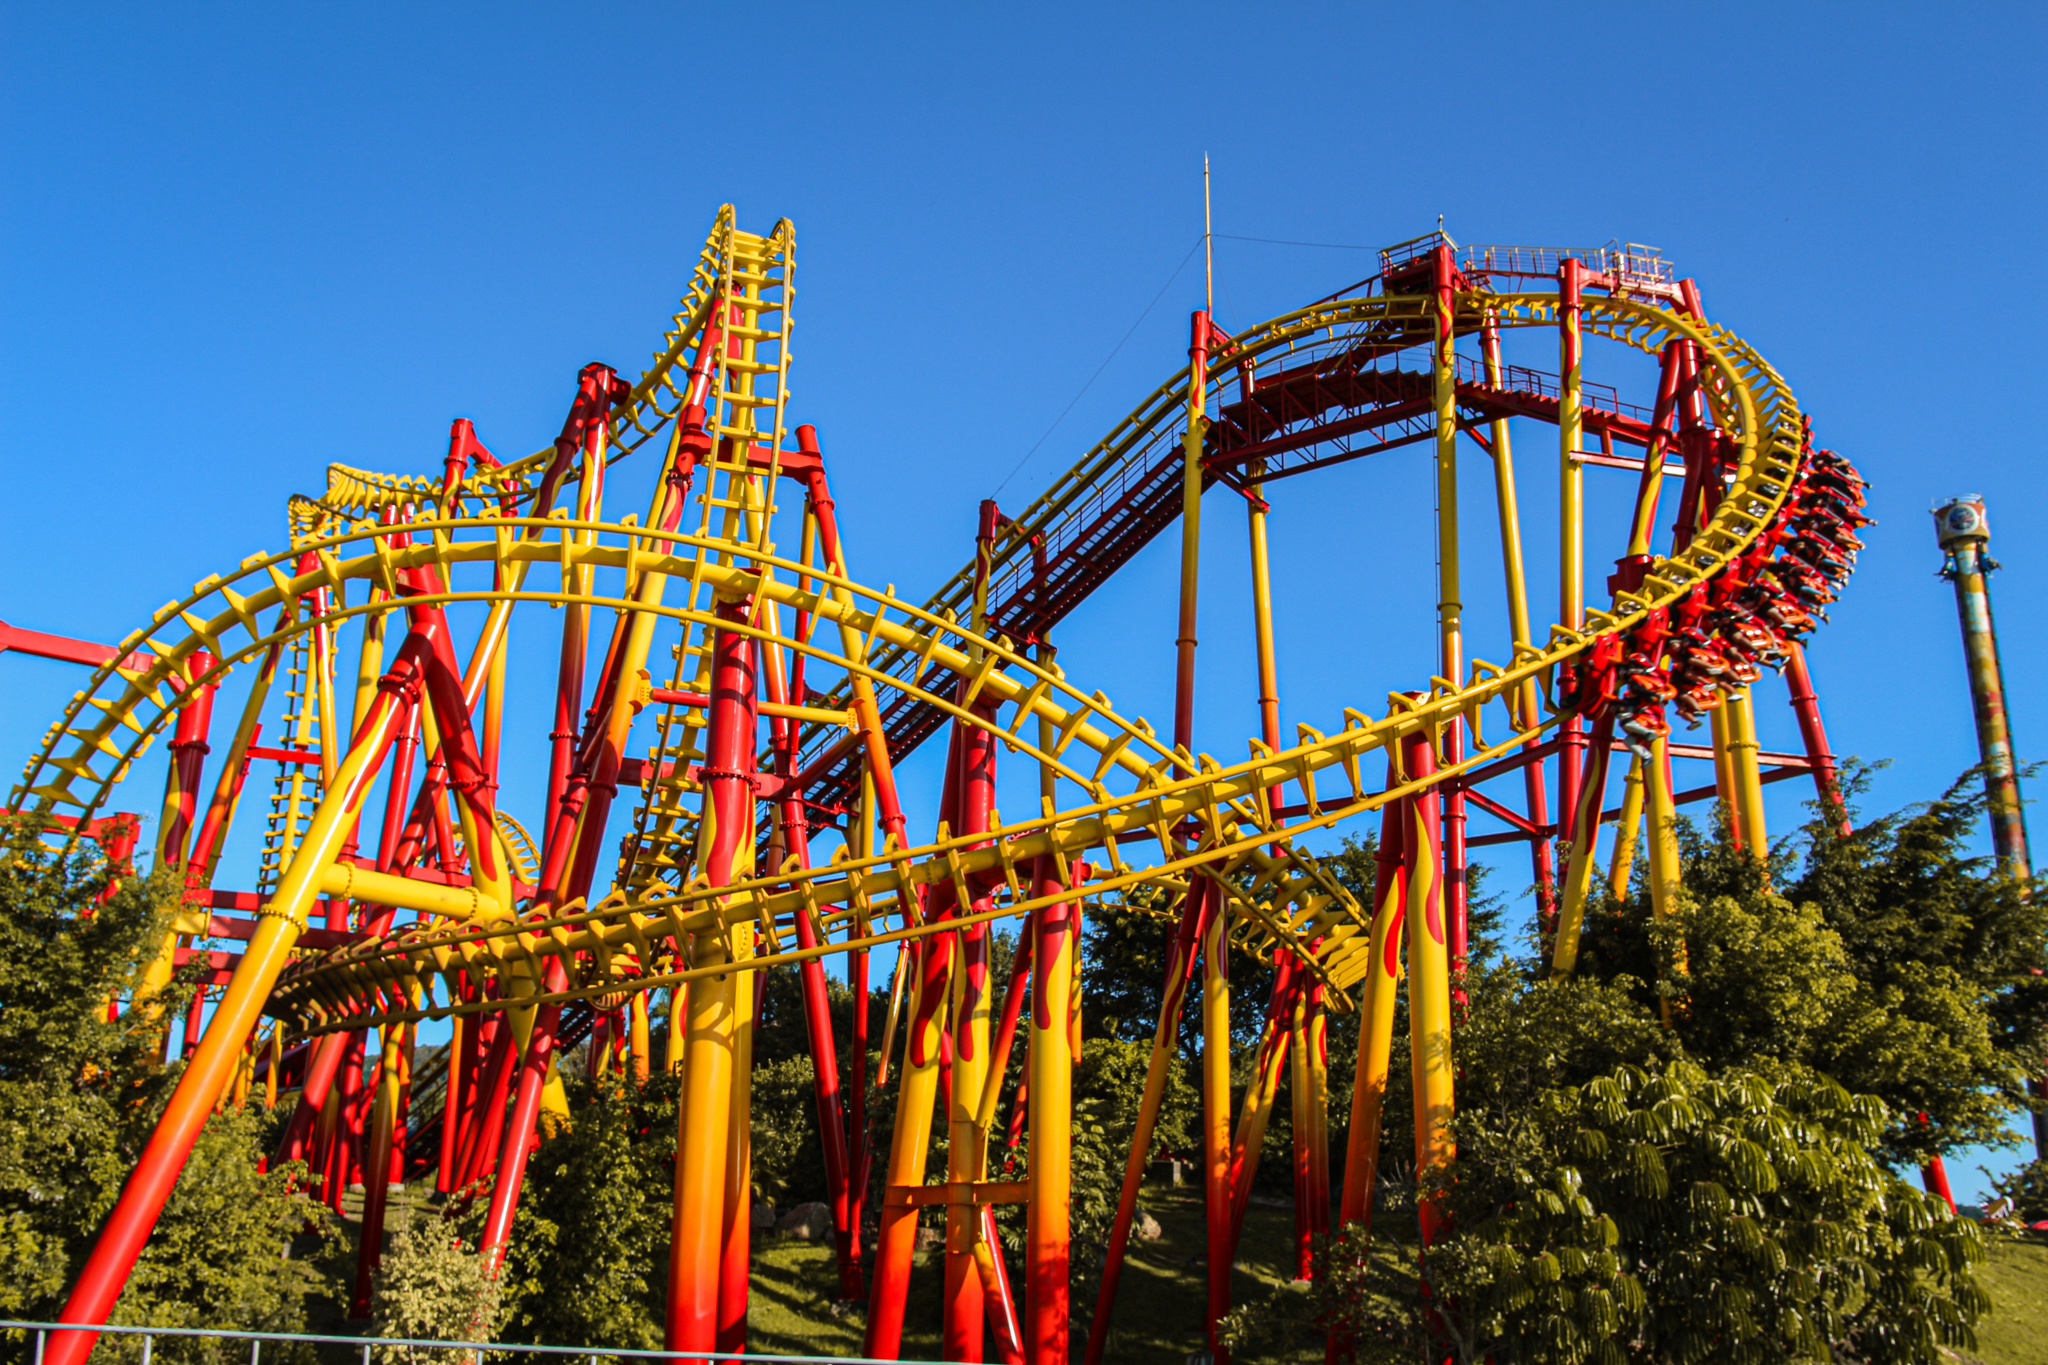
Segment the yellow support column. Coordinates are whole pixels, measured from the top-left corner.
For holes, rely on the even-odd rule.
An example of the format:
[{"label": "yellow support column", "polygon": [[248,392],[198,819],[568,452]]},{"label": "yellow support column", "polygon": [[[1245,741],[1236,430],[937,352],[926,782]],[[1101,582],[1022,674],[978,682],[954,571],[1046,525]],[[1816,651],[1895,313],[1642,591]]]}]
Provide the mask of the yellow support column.
[{"label": "yellow support column", "polygon": [[[1047,906],[1032,919],[1037,935],[1033,953],[1028,1054],[1030,1199],[1027,1211],[1024,1346],[1027,1365],[1065,1365],[1068,1360],[1072,1113],[1071,1092],[1073,1061],[1066,1022],[1072,1005],[1071,982],[1075,949],[1075,921],[1072,903]],[[1042,859],[1034,893],[1041,897],[1063,890],[1050,859]]]},{"label": "yellow support column", "polygon": [[[1435,792],[1427,790],[1410,799],[1407,846],[1410,853],[1406,913],[1411,1033],[1411,1067],[1415,1124],[1415,1157],[1418,1182],[1447,1165],[1456,1157],[1451,1125],[1455,1114],[1454,1067],[1451,1051],[1449,956],[1440,880],[1440,820]],[[1406,741],[1410,779],[1428,776],[1434,769],[1434,757],[1428,736],[1415,736]],[[1419,1208],[1424,1245],[1433,1242],[1443,1227],[1434,1201],[1425,1200]]]},{"label": "yellow support column", "polygon": [[1208,1259],[1206,1329],[1208,1348],[1217,1365],[1227,1365],[1228,1354],[1217,1334],[1217,1324],[1229,1311],[1233,1251],[1230,1238],[1231,1077],[1232,1063],[1230,1019],[1228,903],[1218,892],[1203,942],[1202,1056],[1204,1185]]},{"label": "yellow support column", "polygon": [[[746,1346],[751,1227],[751,1091],[752,1051],[759,973],[741,970],[733,978],[734,1014],[733,1061],[725,1140],[722,1241],[718,1306],[718,1344],[720,1351],[743,1352]],[[731,933],[737,958],[743,962],[754,957],[755,926],[751,924],[735,925]],[[635,1037],[634,1073],[644,1079],[644,1009],[636,1022],[643,1028]]]},{"label": "yellow support column", "polygon": [[[1349,1125],[1345,1179],[1339,1207],[1339,1227],[1355,1222],[1370,1224],[1373,1190],[1377,1181],[1383,1109],[1390,1064],[1394,1016],[1401,977],[1401,934],[1407,894],[1402,805],[1396,802],[1383,814],[1376,880],[1376,904],[1371,930],[1371,960],[1359,1006],[1359,1038]],[[1390,770],[1387,786],[1396,784],[1396,773]]]},{"label": "yellow support column", "polygon": [[1751,689],[1744,687],[1729,694],[1721,709],[1727,717],[1724,730],[1732,799],[1732,812],[1744,849],[1760,860],[1768,856],[1769,848],[1762,796],[1758,755],[1759,749]]},{"label": "yellow support column", "polygon": [[[923,1019],[922,1003],[927,988],[917,961],[899,958],[898,976],[910,975],[909,1020],[881,1212],[874,1273],[863,1350],[867,1358],[895,1360],[900,1356],[905,1304],[920,1212],[897,1192],[923,1186],[938,1088],[942,1033],[946,1025],[946,1011],[942,1003]],[[936,940],[926,939],[916,952],[930,952]],[[942,977],[931,988],[944,992],[947,984]],[[910,954],[907,945],[898,952]]]},{"label": "yellow support column", "polygon": [[[682,1099],[678,1107],[678,1138],[666,1342],[668,1348],[709,1353],[716,1344],[730,1112],[733,1083],[735,1014],[738,985],[735,972],[693,979],[689,996]],[[729,961],[718,930],[705,930],[694,937],[691,968],[717,967]]]},{"label": "yellow support column", "polygon": [[[1648,879],[1653,917],[1661,922],[1675,913],[1681,883],[1681,867],[1676,832],[1676,811],[1671,784],[1668,752],[1665,739],[1655,740],[1652,759],[1646,767],[1646,808],[1648,835]],[[1671,1025],[1671,1006],[1668,999],[1660,999],[1660,1014],[1666,1028]],[[1676,966],[1685,966],[1682,944]]]},{"label": "yellow support column", "polygon": [[1628,893],[1639,828],[1642,822],[1644,805],[1645,765],[1641,757],[1633,757],[1625,775],[1623,799],[1616,827],[1616,834],[1608,881],[1609,894],[1616,900],[1624,899]]}]

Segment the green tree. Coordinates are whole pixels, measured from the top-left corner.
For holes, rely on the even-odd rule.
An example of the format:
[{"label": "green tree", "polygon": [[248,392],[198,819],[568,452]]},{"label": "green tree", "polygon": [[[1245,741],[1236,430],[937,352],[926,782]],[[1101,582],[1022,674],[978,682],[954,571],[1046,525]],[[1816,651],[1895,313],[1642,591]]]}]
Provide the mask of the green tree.
[{"label": "green tree", "polygon": [[1877,1365],[1937,1365],[1945,1346],[1975,1347],[1973,1325],[1991,1305],[1972,1272],[1983,1253],[1976,1227],[1893,1176],[1869,1152],[1887,1121],[1882,1105],[1815,1076],[1788,1081],[1733,1067],[1716,1077],[1682,1060],[1651,1070],[1625,1065],[1582,1086],[1545,1086],[1535,1103],[1509,1116],[1492,1109],[1465,1110],[1457,1123],[1459,1161],[1424,1188],[1451,1230],[1425,1251],[1415,1246],[1413,1209],[1372,1248],[1357,1224],[1326,1249],[1315,1289],[1234,1313],[1229,1336],[1244,1344],[1307,1320],[1334,1329],[1362,1361],[1408,1361],[1429,1346],[1466,1365],[1494,1358],[1547,1365],[1855,1359]]},{"label": "green tree", "polygon": [[[46,848],[32,825],[17,820],[0,829],[0,1181],[0,1310],[14,1317],[53,1318],[183,1068],[160,1063],[165,1020],[178,1017],[196,986],[187,974],[155,1000],[132,1001],[110,1020],[108,1005],[131,997],[146,958],[163,938],[177,888],[168,880],[121,877],[90,853],[60,858]],[[298,1168],[257,1169],[273,1135],[265,1115],[220,1113],[207,1124],[112,1315],[116,1323],[304,1331],[311,1313],[335,1295],[339,1279],[323,1258],[335,1248],[331,1219],[318,1205],[291,1191]],[[157,1353],[204,1358],[210,1346],[164,1342]]]},{"label": "green tree", "polygon": [[[504,1319],[502,1282],[486,1271],[475,1246],[459,1240],[449,1219],[419,1214],[400,1228],[381,1261],[372,1310],[376,1335],[387,1338],[479,1342],[496,1340]],[[474,1353],[412,1346],[380,1347],[376,1355],[387,1365],[471,1365]]]},{"label": "green tree", "polygon": [[[612,1075],[570,1085],[571,1121],[552,1126],[530,1159],[501,1279],[507,1341],[649,1349],[659,1347],[666,1289],[678,1088],[675,1077],[657,1073],[642,1087]],[[458,1230],[473,1243],[483,1200],[478,1202]]]},{"label": "green tree", "polygon": [[1715,821],[1712,835],[1678,822],[1686,892],[1669,923],[1655,922],[1641,878],[1631,896],[1590,906],[1580,975],[1628,983],[1638,1002],[1674,1001],[1674,1029],[1689,1055],[1706,1066],[1778,1064],[1821,1071],[1852,1092],[1880,1097],[1893,1117],[1879,1144],[1885,1159],[1901,1168],[1962,1145],[2009,1145],[2008,1120],[2030,1104],[2025,1087],[2048,1051],[2048,981],[2035,970],[2048,956],[2048,904],[1964,847],[1983,814],[1983,799],[1969,774],[1939,799],[1841,832],[1835,820],[1818,818],[1778,847],[1768,865],[1734,850]]}]

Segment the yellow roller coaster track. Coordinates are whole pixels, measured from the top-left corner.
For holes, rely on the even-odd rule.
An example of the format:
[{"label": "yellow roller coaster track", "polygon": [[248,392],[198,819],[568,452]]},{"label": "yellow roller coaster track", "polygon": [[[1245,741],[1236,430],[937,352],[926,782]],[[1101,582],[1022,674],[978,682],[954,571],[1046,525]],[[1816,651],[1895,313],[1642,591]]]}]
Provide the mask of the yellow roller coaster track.
[{"label": "yellow roller coaster track", "polygon": [[[850,571],[815,429],[788,426],[794,232],[744,233],[722,208],[651,366],[635,384],[587,365],[560,438],[539,453],[500,464],[458,420],[441,480],[331,466],[324,494],[288,505],[289,545],[198,583],[122,643],[53,725],[8,802],[66,848],[85,837],[158,732],[177,724],[160,861],[190,864],[176,933],[205,938],[213,906],[256,910],[220,1001],[66,1308],[66,1322],[104,1322],[209,1114],[251,1076],[260,1014],[277,1018],[270,1049],[314,1035],[283,1156],[343,1151],[315,1121],[360,1030],[385,1028],[364,1179],[379,1194],[393,1169],[415,1022],[508,1011],[508,1028],[454,1030],[438,1180],[451,1194],[493,1171],[484,1255],[502,1256],[555,1050],[584,1037],[559,1006],[630,1010],[635,1064],[646,1074],[649,990],[672,987],[669,1059],[681,1081],[667,1344],[682,1354],[743,1353],[747,1224],[751,1018],[758,971],[799,963],[843,1286],[858,1294],[869,1151],[867,1011],[858,1011],[845,1110],[820,957],[844,952],[853,989],[868,991],[868,949],[903,944],[879,1057],[899,1078],[865,1354],[897,1352],[918,1206],[947,1204],[949,1285],[980,1276],[1006,1335],[1019,1332],[987,1206],[1031,1198],[1026,1255],[1033,1365],[1065,1360],[1072,1067],[1080,1045],[1080,902],[1179,918],[1091,1346],[1093,1364],[1198,956],[1212,1325],[1227,1308],[1234,1198],[1246,1192],[1291,1035],[1298,1071],[1297,1157],[1307,1229],[1330,1212],[1321,1031],[1325,1009],[1363,1010],[1357,1110],[1385,1077],[1405,913],[1419,1171],[1451,1160],[1453,963],[1462,948],[1465,799],[1540,839],[1571,829],[1553,970],[1570,971],[1590,874],[1612,726],[1654,755],[1667,701],[1689,714],[1736,696],[1757,662],[1786,662],[1853,559],[1861,483],[1843,461],[1809,446],[1808,425],[1776,371],[1633,249],[1590,277],[1578,255],[1515,252],[1466,274],[1441,235],[1386,259],[1378,281],[1224,338],[1196,313],[1193,359],[1015,520],[985,503],[977,560],[920,607]],[[1271,645],[1263,483],[1359,453],[1321,435],[1406,422],[1377,448],[1435,438],[1443,675],[1281,737]],[[1048,627],[1178,515],[1183,531],[1179,688],[1170,736],[1067,677],[1049,651]],[[1200,495],[1220,480],[1248,497],[1261,671],[1261,731],[1242,757],[1200,753],[1190,740]],[[1579,465],[1632,461],[1581,450],[1580,344],[1590,334],[1660,359],[1657,415],[1600,410],[1645,447],[1634,527],[1608,608],[1583,610]],[[1457,615],[1456,450],[1468,435],[1493,454],[1512,621],[1505,663],[1466,656]],[[543,607],[560,625],[547,794],[528,831],[497,793],[511,621]],[[1504,412],[1558,421],[1564,496],[1559,624],[1529,631]],[[253,895],[211,887],[273,680],[284,676],[287,729]],[[1275,961],[1274,995],[1232,1151],[1231,947]],[[1029,1029],[1029,1182],[990,1181],[985,1153],[1016,1029]],[[1476,783],[1542,756],[1554,731],[1578,795],[1557,826],[1506,811]],[[934,838],[911,837],[893,771],[904,751],[949,721],[956,749]],[[1364,906],[1306,849],[1310,836],[1385,811],[1378,903]],[[203,824],[186,853],[214,688],[239,668],[251,679]],[[1501,388],[1500,332],[1555,327],[1562,373]],[[662,435],[667,443],[645,514],[607,509],[607,468]],[[1666,438],[1686,441],[1679,549],[1649,553]],[[986,925],[1027,923],[1003,1028],[993,1031]],[[944,1040],[951,1039],[945,1184],[924,1174]],[[996,752],[1037,770],[1036,809],[997,813]],[[638,788],[608,888],[595,875],[620,787]],[[1459,337],[1477,334],[1487,358],[1477,406],[1461,412]],[[1668,836],[1650,858],[1656,912],[1676,880]],[[1668,835],[1671,781],[1630,775]],[[1485,282],[1554,270],[1559,292],[1494,292]],[[388,760],[376,857],[355,845]],[[947,1333],[973,1351],[981,1314],[948,1302]],[[1347,1167],[1346,1219],[1373,1179],[1364,1159]],[[52,1365],[82,1365],[89,1335],[62,1335]],[[1088,559],[1110,514],[1126,515],[1114,553]],[[454,657],[454,622],[480,622],[467,668]],[[353,681],[337,676],[338,638],[361,641]],[[1327,438],[1341,447],[1283,469],[1290,450]],[[1321,396],[1287,432],[1295,384]],[[1073,573],[1051,601],[1049,544]],[[164,942],[148,979],[166,981],[178,946]],[[1400,369],[1400,354],[1428,349],[1429,374]],[[799,508],[779,506],[784,476],[804,486]],[[1383,406],[1321,427],[1325,408]],[[381,1241],[365,1234],[359,1299]],[[1717,759],[1738,747],[1717,711]],[[810,860],[825,828],[842,846]]]},{"label": "yellow roller coaster track", "polygon": [[[1713,368],[1715,417],[1739,447],[1734,483],[1682,559],[1658,559],[1637,591],[1499,665],[1475,658],[1463,683],[1434,678],[1420,700],[1390,693],[1383,717],[1348,710],[1334,734],[1301,726],[1296,746],[1230,763],[1168,750],[1143,720],[1127,720],[1003,640],[976,637],[953,620],[727,537],[675,537],[680,553],[654,554],[632,526],[559,518],[473,517],[411,523],[413,547],[390,549],[387,529],[363,523],[245,563],[230,577],[205,580],[120,647],[156,656],[147,670],[102,669],[31,761],[14,805],[89,816],[171,713],[174,683],[198,650],[219,661],[195,682],[211,681],[280,642],[379,608],[369,593],[395,594],[399,569],[487,562],[508,569],[535,563],[676,576],[714,592],[760,591],[784,606],[851,629],[861,646],[852,658],[815,641],[781,643],[878,681],[890,650],[977,680],[969,696],[1009,708],[1004,743],[1054,766],[1093,799],[1079,806],[1002,825],[999,831],[835,861],[817,870],[779,869],[720,888],[700,886],[634,903],[618,898],[539,919],[405,931],[391,941],[339,950],[281,985],[274,1008],[316,1031],[492,1007],[495,1002],[461,1003],[458,989],[434,1004],[429,984],[462,965],[499,971],[514,962],[563,952],[654,963],[659,945],[713,924],[758,923],[772,948],[748,964],[757,969],[849,946],[844,939],[807,952],[780,947],[785,927],[800,913],[842,932],[872,905],[908,906],[914,886],[999,872],[1010,893],[995,915],[1018,916],[1042,903],[1024,894],[1015,870],[1040,853],[1071,861],[1102,849],[1109,865],[1086,889],[1096,895],[1203,868],[1227,874],[1267,845],[1286,842],[1378,808],[1419,784],[1372,790],[1361,760],[1462,717],[1474,733],[1473,752],[1427,779],[1438,783],[1506,755],[1556,722],[1518,730],[1509,714],[1487,727],[1487,709],[1716,574],[1767,525],[1799,469],[1804,425],[1776,371],[1727,331],[1633,299],[1588,297],[1584,327],[1653,353],[1673,338],[1694,341]],[[1297,913],[1264,907],[1257,918],[1340,988],[1360,976],[1366,923],[1354,904],[1325,891]],[[1418,317],[1425,301],[1398,297],[1339,301],[1289,314],[1239,338],[1243,351],[1256,355],[1339,329]],[[1476,294],[1460,300],[1460,317],[1529,325],[1555,320],[1554,296]],[[1175,418],[1185,383],[1150,398],[1095,463]],[[445,601],[501,600],[639,610],[628,594],[447,593]],[[560,999],[671,984],[693,976],[685,971],[612,977],[560,994]],[[1185,821],[1200,832],[1181,855],[1132,868],[1122,848],[1140,838],[1177,849]],[[1292,782],[1305,791],[1310,814],[1278,821],[1265,806],[1268,790]],[[334,608],[266,627],[268,614],[325,589]],[[1045,719],[1059,737],[1051,752],[1038,750],[1026,728],[1030,717]],[[912,913],[875,943],[935,933]],[[660,606],[656,613],[709,630],[709,612]],[[971,724],[969,712],[946,697],[920,692],[919,699]],[[388,497],[418,500],[429,491],[391,480]],[[1081,481],[1070,475],[1047,501],[1073,496]],[[635,393],[673,391],[644,379]],[[309,552],[317,567],[289,572]]]}]

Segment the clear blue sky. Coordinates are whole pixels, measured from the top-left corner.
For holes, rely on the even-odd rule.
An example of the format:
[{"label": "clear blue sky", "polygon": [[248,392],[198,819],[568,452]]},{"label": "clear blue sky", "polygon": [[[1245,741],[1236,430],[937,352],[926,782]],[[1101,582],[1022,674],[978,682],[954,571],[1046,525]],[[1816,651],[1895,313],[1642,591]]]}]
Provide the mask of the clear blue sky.
[{"label": "clear blue sky", "polygon": [[[1233,240],[1238,237],[1375,246],[1445,224],[1461,241],[1590,244],[1617,237],[1656,244],[1702,285],[1710,314],[1754,342],[1786,375],[1819,432],[1875,479],[1877,516],[1860,574],[1811,654],[1837,750],[1883,760],[1873,810],[1926,798],[1974,760],[1959,644],[1925,509],[1958,491],[1991,498],[2006,665],[2022,755],[2045,752],[2048,526],[2031,405],[2043,371],[2042,12],[2019,6],[1110,6],[92,7],[0,7],[0,395],[10,496],[0,502],[0,619],[110,641],[197,579],[283,541],[284,496],[315,489],[329,460],[410,473],[435,469],[449,417],[467,414],[501,453],[537,449],[556,429],[575,367],[594,357],[639,372],[716,205],[731,199],[756,231],[789,215],[800,238],[794,416],[824,431],[860,576],[919,597],[968,555],[976,507],[1052,428],[1002,496],[1020,507],[1181,361],[1199,262],[1173,274],[1200,230],[1199,158],[1214,157],[1220,316],[1227,326],[1273,315],[1368,273],[1370,253]],[[1394,455],[1380,468],[1275,489],[1286,719],[1317,722],[1425,676],[1429,505],[1420,466]],[[1169,558],[1153,552],[1073,622],[1062,651],[1071,673],[1163,721],[1173,626]],[[1241,519],[1220,517],[1205,629],[1204,744],[1233,754],[1254,720],[1242,652]],[[80,678],[64,665],[0,659],[0,750],[25,754]],[[1790,723],[1768,710],[1766,745],[1790,747]]]}]

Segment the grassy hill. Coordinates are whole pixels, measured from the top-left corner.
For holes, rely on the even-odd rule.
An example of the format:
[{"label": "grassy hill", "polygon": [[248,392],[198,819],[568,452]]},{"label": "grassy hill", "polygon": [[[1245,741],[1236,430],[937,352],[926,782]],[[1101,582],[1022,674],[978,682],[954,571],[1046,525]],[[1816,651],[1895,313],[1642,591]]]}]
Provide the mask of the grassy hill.
[{"label": "grassy hill", "polygon": [[[1106,1359],[1138,1365],[1181,1365],[1198,1346],[1206,1288],[1202,1210],[1199,1190],[1148,1187],[1142,1206],[1160,1222],[1163,1236],[1154,1242],[1132,1242]],[[835,1317],[831,1311],[838,1278],[827,1246],[777,1239],[759,1245],[755,1258],[749,1346],[757,1352],[797,1354],[859,1353],[862,1314]],[[1980,1325],[1978,1354],[1957,1356],[1958,1365],[2048,1365],[2048,1243],[1993,1238],[1982,1277],[1995,1304],[1993,1316]],[[1233,1301],[1242,1303],[1259,1297],[1291,1274],[1292,1213],[1288,1208],[1254,1204],[1249,1210],[1233,1283]],[[938,1252],[920,1252],[903,1343],[905,1359],[937,1359],[940,1329]],[[1320,1344],[1307,1344],[1283,1354],[1262,1354],[1244,1365],[1318,1365],[1324,1359]]]},{"label": "grassy hill", "polygon": [[1992,1241],[1982,1279],[1994,1299],[1994,1314],[1979,1327],[1979,1357],[1984,1365],[2048,1365],[2048,1245],[2037,1241],[2018,1242],[2000,1238]]}]

